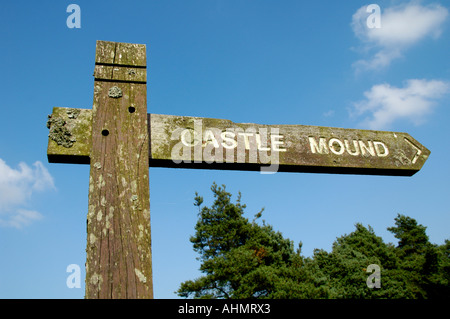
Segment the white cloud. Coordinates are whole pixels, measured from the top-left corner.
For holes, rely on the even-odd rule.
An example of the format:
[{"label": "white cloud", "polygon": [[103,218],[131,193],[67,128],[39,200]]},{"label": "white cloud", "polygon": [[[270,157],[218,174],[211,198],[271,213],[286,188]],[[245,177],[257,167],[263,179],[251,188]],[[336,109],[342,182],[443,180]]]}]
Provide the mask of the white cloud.
[{"label": "white cloud", "polygon": [[436,80],[411,79],[406,81],[403,88],[394,87],[388,84],[383,84],[375,85],[368,91],[364,93],[366,100],[360,101],[354,104],[355,115],[360,116],[367,113],[371,114],[361,124],[371,129],[385,129],[396,120],[401,119],[407,119],[417,125],[422,124],[425,120],[425,116],[432,111],[436,99],[440,98],[445,94],[450,92],[450,83]]},{"label": "white cloud", "polygon": [[[371,13],[366,12],[367,6],[362,7],[356,11],[352,18],[352,28],[355,34],[362,42],[361,51],[370,55],[369,59],[363,59],[355,62],[354,66],[357,71],[378,69],[388,66],[393,60],[402,56],[405,50],[427,37],[438,38],[442,32],[441,28],[448,15],[448,10],[438,4],[423,6],[416,2],[412,2],[398,6],[386,8],[381,13],[381,28],[369,28],[367,25],[367,19]],[[374,54],[369,53],[375,50]]]},{"label": "white cloud", "polygon": [[18,169],[11,168],[0,158],[0,226],[7,226],[19,228],[27,225],[33,221],[43,217],[40,213],[32,210],[24,209],[31,197],[33,193],[50,189],[55,189],[53,178],[41,162],[37,161],[30,167],[26,164],[22,162],[18,164]]},{"label": "white cloud", "polygon": [[0,219],[0,226],[13,227],[17,228],[21,228],[30,224],[32,221],[41,219],[43,217],[39,212],[28,210],[22,209],[18,209],[12,214],[10,214],[9,218],[6,220]]},{"label": "white cloud", "polygon": [[323,116],[326,117],[330,117],[334,116],[335,112],[334,110],[330,110],[328,111],[323,113]]}]

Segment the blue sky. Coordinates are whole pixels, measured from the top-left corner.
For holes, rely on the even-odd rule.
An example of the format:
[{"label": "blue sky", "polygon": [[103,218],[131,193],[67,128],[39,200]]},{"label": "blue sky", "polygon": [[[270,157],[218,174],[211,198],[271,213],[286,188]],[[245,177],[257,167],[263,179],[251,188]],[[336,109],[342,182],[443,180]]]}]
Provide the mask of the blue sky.
[{"label": "blue sky", "polygon": [[[147,44],[148,112],[153,113],[221,118],[238,122],[268,124],[297,124],[389,130],[409,133],[432,152],[420,173],[410,177],[364,176],[288,173],[264,174],[252,172],[150,168],[150,192],[154,286],[155,298],[175,298],[180,282],[200,276],[199,265],[189,240],[194,231],[198,210],[193,204],[195,191],[204,196],[207,206],[213,201],[210,189],[213,182],[226,185],[228,191],[236,195],[240,190],[250,219],[264,206],[263,219],[297,244],[303,242],[303,255],[311,256],[315,247],[329,251],[336,237],[352,232],[356,222],[371,226],[387,242],[397,243],[386,228],[392,226],[398,213],[409,215],[425,226],[432,243],[441,244],[449,238],[450,210],[448,203],[450,184],[449,148],[450,88],[450,8],[446,1],[233,1],[206,0],[192,1],[1,1],[0,8],[1,69],[0,166],[0,298],[83,298],[89,165],[48,164],[46,156],[48,130],[45,123],[54,106],[91,108],[93,96],[93,75],[96,40]],[[381,9],[381,28],[368,28],[366,7],[376,3]],[[68,4],[78,4],[81,10],[81,28],[67,28]],[[81,288],[68,288],[66,284],[70,264],[81,266]]]}]

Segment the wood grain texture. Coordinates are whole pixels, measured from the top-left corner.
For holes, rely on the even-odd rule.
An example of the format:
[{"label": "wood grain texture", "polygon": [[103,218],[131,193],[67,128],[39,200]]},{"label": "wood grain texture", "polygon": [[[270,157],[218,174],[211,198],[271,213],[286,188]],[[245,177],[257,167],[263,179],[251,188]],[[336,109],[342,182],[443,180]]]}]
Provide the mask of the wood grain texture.
[{"label": "wood grain texture", "polygon": [[[94,97],[92,115],[92,147],[90,156],[89,205],[87,223],[86,298],[153,298],[151,252],[150,214],[148,166],[148,148],[149,142],[147,117],[146,84],[129,82],[125,78],[116,83],[112,73],[109,79],[97,79],[94,84]],[[136,62],[140,67],[145,66],[145,45],[122,44],[98,41],[96,63],[118,64],[131,66]],[[112,87],[119,88],[123,94],[119,97],[111,97],[109,93]],[[137,55],[138,59],[133,60],[132,55]]]},{"label": "wood grain texture", "polygon": [[[412,176],[421,169],[431,152],[407,133],[300,125],[268,125],[249,123],[236,123],[229,120],[221,119],[181,116],[150,114],[151,144],[150,166],[159,167],[244,170],[262,170],[266,168],[281,172],[296,172],[375,175]],[[187,139],[187,146],[181,142]]]},{"label": "wood grain texture", "polygon": [[[92,124],[92,110],[88,109],[76,109],[70,108],[54,107],[49,119],[61,119],[65,123],[64,125],[74,141],[73,145],[70,147],[65,147],[59,144],[49,136],[47,151],[47,155],[49,163],[65,163],[88,164],[90,163],[90,155],[92,140],[91,136]],[[48,126],[52,126],[50,122]]]},{"label": "wood grain texture", "polygon": [[[256,171],[275,163],[275,170],[282,172],[297,172],[376,175],[411,176],[420,171],[430,154],[430,151],[407,133],[348,129],[299,125],[266,125],[247,123],[235,123],[229,120],[209,118],[152,114],[148,114],[149,119],[150,143],[149,166],[154,167],[162,167]],[[64,160],[81,162],[88,158],[89,145],[84,142],[83,130],[76,129],[73,136],[83,144],[77,147],[65,148],[49,140],[49,160],[60,162]],[[181,142],[181,136],[191,138],[191,134],[202,137],[202,144],[195,147],[184,147]],[[268,137],[275,130],[284,151],[276,153],[264,150],[271,147],[272,140]],[[231,135],[237,147],[230,149],[224,149],[223,145],[229,145]],[[226,131],[231,132],[225,141],[221,134]],[[55,108],[56,117],[66,111]],[[195,123],[200,123],[197,134]],[[84,110],[85,117],[88,117],[88,110]],[[219,148],[213,147],[213,140]],[[184,134],[185,130],[189,130],[189,134]],[[271,159],[272,154],[279,155]],[[79,123],[74,124],[83,126],[83,122]],[[238,134],[246,132],[244,136]],[[248,143],[248,149],[244,146]]]},{"label": "wood grain texture", "polygon": [[146,83],[146,69],[142,68],[137,68],[120,66],[104,65],[96,65],[95,67],[94,74],[95,80],[100,80],[120,82],[125,81],[125,82]]}]

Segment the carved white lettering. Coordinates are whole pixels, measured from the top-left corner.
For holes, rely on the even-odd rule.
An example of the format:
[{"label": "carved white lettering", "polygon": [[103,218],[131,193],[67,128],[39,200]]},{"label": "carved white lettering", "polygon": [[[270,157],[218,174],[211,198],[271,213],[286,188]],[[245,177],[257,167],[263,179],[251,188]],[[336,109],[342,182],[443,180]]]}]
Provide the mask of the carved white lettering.
[{"label": "carved white lettering", "polygon": [[389,150],[387,146],[383,142],[379,141],[373,141],[353,140],[343,139],[333,138],[329,139],[327,144],[327,138],[322,137],[318,138],[309,136],[308,136],[310,148],[311,153],[316,154],[329,154],[330,152],[336,155],[343,155],[346,153],[352,156],[368,156],[385,157],[389,155]]},{"label": "carved white lettering", "polygon": [[[337,155],[341,155],[343,154],[345,150],[344,145],[340,140],[336,138],[331,138],[333,139],[330,139],[328,144],[330,151]],[[335,144],[339,145],[338,146],[336,149]]]},{"label": "carved white lettering", "polygon": [[314,137],[309,137],[309,139],[311,150],[312,153],[327,154],[329,153],[326,143],[326,139],[321,137],[320,139],[319,137],[319,146],[317,143]]},{"label": "carved white lettering", "polygon": [[[271,148],[265,147],[263,147],[261,142],[261,138],[260,134],[257,133],[255,134],[257,147],[259,151],[269,151],[270,149]],[[265,134],[265,137],[267,137],[267,134]],[[267,143],[266,144],[267,146]]]},{"label": "carved white lettering", "polygon": [[[285,152],[287,148],[284,148],[284,136],[279,134],[271,134],[269,138],[267,132],[261,132],[264,134],[245,132],[235,132],[228,130],[215,135],[211,128],[204,131],[202,147],[204,148],[208,146],[216,149],[222,147],[226,149],[234,149],[243,143],[246,150],[268,151]],[[199,144],[201,140],[199,131],[190,129],[184,129],[179,136],[182,145],[189,147],[200,146]],[[268,146],[268,138],[271,142],[271,147]],[[243,138],[239,140],[235,138],[236,136]],[[252,148],[256,145],[256,149]]]},{"label": "carved white lettering", "polygon": [[203,147],[206,147],[207,144],[212,143],[214,146],[214,148],[219,148],[219,144],[212,131],[210,130],[206,130],[204,136],[204,142]]},{"label": "carved white lettering", "polygon": [[195,135],[196,133],[194,130],[186,129],[181,132],[181,142],[186,146],[194,146],[198,144],[199,140]]},{"label": "carved white lettering", "polygon": [[242,133],[240,132],[237,134],[244,137],[245,149],[249,150],[250,148],[249,137],[253,135],[253,133]]},{"label": "carved white lettering", "polygon": [[[377,141],[375,141],[373,142],[375,149],[376,153],[378,157],[385,157],[389,155],[389,151],[385,144],[381,142]],[[380,148],[380,146],[383,150],[382,152]]]},{"label": "carved white lettering", "polygon": [[366,145],[363,141],[359,140],[359,145],[361,150],[361,154],[365,157],[368,152],[370,156],[375,156],[375,152],[372,141],[368,141],[368,146],[366,146]]},{"label": "carved white lettering", "polygon": [[233,149],[237,146],[237,142],[234,139],[236,134],[230,131],[226,131],[221,133],[221,137],[223,141],[222,144],[223,147],[227,149]]},{"label": "carved white lettering", "polygon": [[271,136],[271,140],[272,148],[274,151],[278,151],[285,152],[286,150],[287,149],[279,148],[281,147],[279,146],[284,144],[284,142],[280,140],[284,138],[283,137],[282,135],[272,134]]},{"label": "carved white lettering", "polygon": [[345,147],[349,155],[356,156],[360,155],[359,144],[358,146],[358,141],[353,140],[353,143],[354,151],[351,151],[349,143],[350,142],[346,139],[344,139],[344,141]]}]

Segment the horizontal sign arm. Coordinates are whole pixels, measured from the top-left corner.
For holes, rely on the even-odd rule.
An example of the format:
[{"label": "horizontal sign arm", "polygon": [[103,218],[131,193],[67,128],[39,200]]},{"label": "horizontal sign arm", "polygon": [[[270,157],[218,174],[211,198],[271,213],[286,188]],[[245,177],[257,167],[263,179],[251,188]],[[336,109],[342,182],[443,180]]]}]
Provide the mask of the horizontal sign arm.
[{"label": "horizontal sign arm", "polygon": [[[299,125],[268,125],[240,123],[219,119],[152,114],[147,115],[150,139],[149,163],[150,167],[169,167],[211,169],[256,170],[271,172],[279,171],[349,174],[386,175],[411,176],[421,169],[431,152],[406,133]],[[89,163],[91,136],[91,110],[63,108],[55,107],[47,125],[50,129],[48,149],[48,162],[69,163]],[[109,132],[107,138],[114,138],[114,132]]]}]

